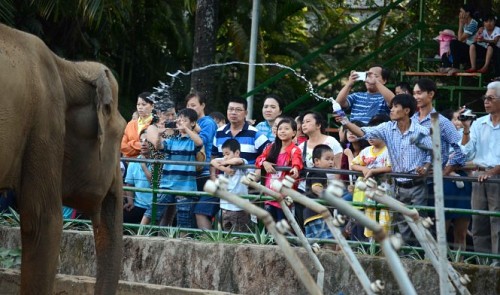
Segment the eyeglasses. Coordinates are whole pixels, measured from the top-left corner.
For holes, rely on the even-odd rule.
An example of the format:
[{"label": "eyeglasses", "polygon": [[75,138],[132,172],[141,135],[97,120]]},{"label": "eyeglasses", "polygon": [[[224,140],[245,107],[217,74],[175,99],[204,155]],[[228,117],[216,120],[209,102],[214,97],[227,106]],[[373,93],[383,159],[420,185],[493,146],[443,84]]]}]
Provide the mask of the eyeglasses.
[{"label": "eyeglasses", "polygon": [[500,98],[490,95],[488,96],[484,95],[480,98],[484,101],[489,100],[487,101],[494,102],[492,101],[497,100]]},{"label": "eyeglasses", "polygon": [[227,111],[230,112],[240,113],[245,111],[244,109],[240,108],[228,108]]}]

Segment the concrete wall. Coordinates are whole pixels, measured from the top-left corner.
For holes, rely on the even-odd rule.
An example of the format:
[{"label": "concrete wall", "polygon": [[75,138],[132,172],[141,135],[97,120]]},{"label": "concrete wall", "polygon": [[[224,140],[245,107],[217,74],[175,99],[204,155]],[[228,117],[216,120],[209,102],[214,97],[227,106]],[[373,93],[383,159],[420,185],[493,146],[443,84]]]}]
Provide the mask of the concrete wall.
[{"label": "concrete wall", "polygon": [[[155,295],[162,295],[166,294],[173,295],[220,295],[231,294],[226,292],[212,291],[165,286],[130,282],[124,281],[120,281],[118,286],[117,295],[136,295],[140,294]],[[88,295],[94,294],[94,290],[95,278],[80,276],[58,275],[56,277],[54,289],[54,294],[61,295],[69,294]],[[0,269],[0,294],[5,295],[15,295],[19,294],[20,288],[20,271],[12,269]]]},{"label": "concrete wall", "polygon": [[[131,282],[144,283],[246,294],[307,294],[278,247],[272,246],[219,244],[153,237],[124,237],[124,252],[122,280]],[[64,274],[84,276],[93,276],[95,272],[95,260],[92,234],[70,231],[64,231],[61,252],[61,262],[59,273]],[[324,250],[318,255],[325,269],[325,279],[324,288],[325,294],[363,294],[362,288],[342,255],[329,250]],[[468,287],[472,294],[500,294],[500,270],[487,267],[457,264],[459,272],[468,274],[473,281]],[[419,294],[439,294],[439,280],[437,274],[429,263],[425,261],[404,260],[403,264]],[[387,291],[383,294],[399,294],[397,285],[383,257],[359,256],[360,260],[372,280],[379,279],[385,281]],[[0,228],[0,247],[13,248],[20,246],[18,230],[10,228]],[[316,274],[303,249],[297,248],[298,255],[315,278]]]}]

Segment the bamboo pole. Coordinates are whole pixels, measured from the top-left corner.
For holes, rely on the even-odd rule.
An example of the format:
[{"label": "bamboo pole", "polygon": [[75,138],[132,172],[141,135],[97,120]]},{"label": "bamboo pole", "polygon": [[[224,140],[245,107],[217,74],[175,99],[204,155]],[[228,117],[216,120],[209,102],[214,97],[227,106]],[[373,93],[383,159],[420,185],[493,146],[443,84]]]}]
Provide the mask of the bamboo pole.
[{"label": "bamboo pole", "polygon": [[367,217],[355,208],[341,198],[344,188],[343,182],[333,181],[324,192],[323,198],[343,213],[354,218],[362,225],[373,231],[375,240],[381,243],[383,251],[386,257],[391,270],[399,286],[402,293],[406,295],[417,295],[416,291],[400,261],[399,257],[394,248],[399,249],[402,243],[401,238],[393,237],[389,240],[383,229],[379,224]]},{"label": "bamboo pole", "polygon": [[251,172],[247,177],[243,177],[241,181],[242,183],[259,191],[267,195],[272,197],[279,202],[282,209],[287,219],[290,223],[303,247],[305,248],[308,255],[311,259],[315,267],[318,271],[316,282],[321,291],[323,290],[324,282],[324,275],[325,271],[323,266],[314,252],[306,237],[304,235],[301,229],[297,223],[294,216],[290,211],[284,197],[279,193],[275,191],[271,190],[266,187],[255,181],[255,175]]},{"label": "bamboo pole", "polygon": [[[375,187],[371,185],[368,179],[357,187],[364,191],[367,197],[371,198],[377,202],[385,205],[391,209],[402,214],[424,250],[427,256],[430,260],[434,268],[438,271],[440,267],[440,262],[438,256],[438,252],[437,243],[434,238],[427,229],[427,227],[431,226],[432,222],[429,218],[423,219],[420,217],[417,210],[407,208],[405,204],[387,195],[382,187]],[[447,271],[449,279],[447,279],[448,285],[455,286],[449,292],[449,294],[456,294],[455,287],[461,295],[469,295],[470,293],[465,286],[469,280],[468,276],[462,276],[456,271],[448,260],[446,260]]]},{"label": "bamboo pole", "polygon": [[256,215],[259,219],[263,221],[270,234],[274,237],[275,241],[283,252],[286,258],[298,277],[310,294],[324,294],[318,287],[296,253],[290,246],[287,239],[283,236],[287,224],[282,222],[277,224],[269,213],[261,208],[241,198],[234,194],[227,191],[227,179],[220,175],[217,182],[209,180],[205,183],[204,190],[207,192],[234,204],[249,213]]},{"label": "bamboo pole", "polygon": [[435,211],[437,238],[437,243],[439,262],[439,267],[438,272],[440,280],[440,294],[450,294],[447,273],[447,269],[446,265],[447,261],[447,249],[446,230],[444,208],[443,181],[442,176],[442,166],[441,143],[441,132],[439,124],[439,113],[431,113],[431,122],[433,154],[433,169]]},{"label": "bamboo pole", "polygon": [[291,188],[291,183],[289,179],[286,179],[281,182],[276,180],[272,184],[272,188],[287,196],[291,197],[293,201],[301,204],[322,215],[322,217],[335,238],[351,268],[357,277],[366,293],[367,294],[376,294],[384,289],[384,283],[379,280],[372,283],[351,248],[342,234],[339,228],[342,224],[341,218],[337,219],[333,218],[328,208],[320,204],[292,189]]}]

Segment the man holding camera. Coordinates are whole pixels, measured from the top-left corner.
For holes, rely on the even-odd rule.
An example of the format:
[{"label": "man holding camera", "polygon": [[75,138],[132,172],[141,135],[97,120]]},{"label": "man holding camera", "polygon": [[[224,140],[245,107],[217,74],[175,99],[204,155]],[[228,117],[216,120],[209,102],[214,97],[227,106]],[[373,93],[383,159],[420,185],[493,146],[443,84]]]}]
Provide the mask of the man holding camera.
[{"label": "man holding camera", "polygon": [[[476,167],[473,175],[478,177],[478,182],[472,183],[472,209],[492,211],[500,212],[500,183],[487,182],[489,178],[500,179],[500,81],[488,83],[486,94],[482,97],[487,115],[479,118],[472,125],[472,120],[467,120],[463,121],[464,129],[462,143],[464,152]],[[472,215],[472,230],[475,252],[484,252],[500,254],[500,218],[477,215]],[[493,262],[492,266],[500,266],[500,261],[497,260]]]},{"label": "man holding camera", "polygon": [[[385,86],[389,77],[389,71],[379,66],[373,66],[366,72],[361,72],[351,71],[347,84],[342,88],[337,96],[336,100],[343,109],[351,109],[350,121],[358,120],[366,124],[368,123],[373,116],[382,113],[389,114],[389,106],[394,96],[393,92]],[[364,81],[367,91],[365,92],[357,92],[349,94],[356,81]]]}]

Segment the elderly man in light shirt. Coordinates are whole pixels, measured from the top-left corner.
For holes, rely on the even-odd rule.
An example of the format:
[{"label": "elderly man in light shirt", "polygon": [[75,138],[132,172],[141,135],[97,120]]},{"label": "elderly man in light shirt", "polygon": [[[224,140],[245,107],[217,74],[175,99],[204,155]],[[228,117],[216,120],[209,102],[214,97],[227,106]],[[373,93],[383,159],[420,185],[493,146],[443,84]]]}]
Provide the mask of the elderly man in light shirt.
[{"label": "elderly man in light shirt", "polygon": [[[496,81],[488,84],[486,93],[483,97],[485,110],[488,115],[481,117],[472,123],[471,121],[463,121],[464,129],[462,141],[463,151],[476,166],[476,170],[473,175],[478,177],[478,182],[473,183],[472,190],[472,209],[492,211],[500,211],[500,183],[487,182],[489,178],[500,179],[500,82]],[[472,215],[472,231],[475,251],[500,254],[500,218],[476,215]],[[500,266],[500,262],[497,260],[493,262],[493,266]]]}]

